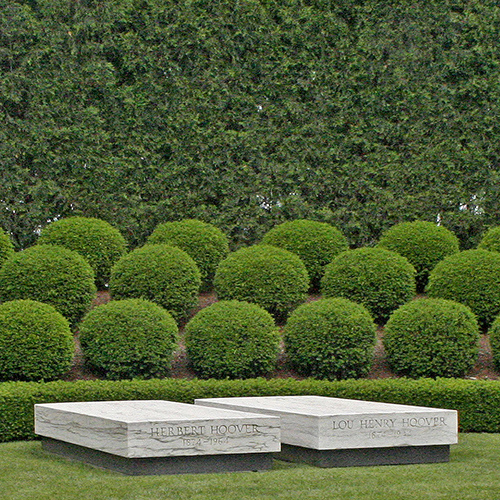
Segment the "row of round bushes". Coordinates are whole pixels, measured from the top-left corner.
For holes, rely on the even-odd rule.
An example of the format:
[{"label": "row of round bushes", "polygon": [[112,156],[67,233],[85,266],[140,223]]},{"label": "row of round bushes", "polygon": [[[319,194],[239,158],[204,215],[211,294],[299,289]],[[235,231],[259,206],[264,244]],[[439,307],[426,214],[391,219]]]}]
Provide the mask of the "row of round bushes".
[{"label": "row of round bushes", "polygon": [[347,241],[336,228],[324,223],[300,220],[284,223],[269,231],[261,243],[229,254],[227,238],[215,226],[194,220],[159,224],[146,245],[126,254],[125,242],[119,233],[107,223],[94,219],[76,217],[54,222],[42,231],[39,245],[15,254],[6,235],[2,243],[4,262],[0,270],[0,301],[31,299],[52,304],[75,326],[89,307],[96,290],[94,283],[108,282],[114,299],[141,298],[155,302],[165,308],[179,321],[185,319],[196,302],[200,288],[207,289],[212,282],[220,299],[253,302],[263,307],[282,322],[292,310],[305,300],[308,291],[319,288],[324,297],[343,297],[365,305],[378,323],[384,323],[395,309],[407,302],[423,287],[429,296],[456,300],[469,306],[477,316],[481,327],[487,328],[500,312],[500,253],[489,251],[500,238],[495,230],[489,231],[481,243],[481,249],[459,252],[456,238],[445,228],[421,221],[396,225],[384,234],[377,247],[347,250]]},{"label": "row of round bushes", "polygon": [[[178,344],[178,327],[172,316],[160,306],[141,299],[114,300],[91,310],[79,325],[80,341],[88,366],[101,375],[110,379],[163,377],[169,374],[173,353]],[[411,301],[397,309],[390,317],[385,329],[383,340],[389,364],[396,373],[412,377],[461,377],[473,367],[478,353],[479,327],[475,316],[467,306],[450,300],[429,298]],[[376,326],[367,309],[361,305],[343,298],[330,298],[302,304],[290,316],[284,329],[283,341],[290,365],[299,375],[331,379],[359,378],[367,374],[371,366],[376,338]],[[275,367],[280,348],[280,335],[271,314],[255,304],[237,301],[221,301],[201,310],[185,326],[186,351],[195,373],[202,378],[250,378],[269,374]],[[51,380],[61,376],[69,369],[74,353],[73,337],[68,321],[50,305],[30,300],[15,300],[0,305],[0,380]],[[500,315],[489,330],[496,365],[500,368]]]}]

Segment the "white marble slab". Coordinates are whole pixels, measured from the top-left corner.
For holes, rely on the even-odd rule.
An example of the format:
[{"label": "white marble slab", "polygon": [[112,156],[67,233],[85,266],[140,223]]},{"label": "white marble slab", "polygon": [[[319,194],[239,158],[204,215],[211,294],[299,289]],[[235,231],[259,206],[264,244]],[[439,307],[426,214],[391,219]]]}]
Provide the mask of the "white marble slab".
[{"label": "white marble slab", "polygon": [[331,450],[410,446],[445,445],[457,443],[458,437],[458,420],[457,411],[422,407],[315,396],[284,396],[280,397],[254,397],[199,399],[195,401],[196,405],[237,410],[281,417],[281,438],[283,444],[291,445],[320,450]]},{"label": "white marble slab", "polygon": [[254,453],[264,453],[280,451],[280,418],[272,416],[165,401],[140,401],[79,402],[71,403],[39,404],[35,405],[35,433],[42,436],[120,456],[130,458]]}]

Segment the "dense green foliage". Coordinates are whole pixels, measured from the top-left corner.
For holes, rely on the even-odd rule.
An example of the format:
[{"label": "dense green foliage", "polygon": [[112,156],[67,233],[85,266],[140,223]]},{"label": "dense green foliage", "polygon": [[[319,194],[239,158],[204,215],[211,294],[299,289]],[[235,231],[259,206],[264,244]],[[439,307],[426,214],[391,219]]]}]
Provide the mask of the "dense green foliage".
[{"label": "dense green foliage", "polygon": [[66,317],[72,325],[76,324],[88,310],[96,293],[93,270],[84,258],[76,252],[63,247],[48,245],[37,245],[21,252],[16,253],[6,261],[0,269],[0,302],[21,299],[30,299],[50,304]]},{"label": "dense green foliage", "polygon": [[500,253],[478,249],[465,251],[449,256],[439,263],[431,273],[426,291],[430,297],[449,299],[465,304],[475,313],[481,327],[486,328],[492,323],[494,319],[500,312]]},{"label": "dense green foliage", "polygon": [[324,299],[299,306],[291,315],[286,324],[284,337],[285,349],[292,367],[301,375],[330,379],[358,378],[366,374],[371,367],[376,336],[376,327],[368,311],[364,306],[342,298],[335,299]]},{"label": "dense green foliage", "polygon": [[79,326],[80,340],[86,363],[93,369],[111,379],[122,379],[139,377],[148,378],[168,376],[170,370],[173,351],[177,344],[178,327],[172,316],[165,310],[156,304],[139,299],[113,301],[95,308],[86,315]]},{"label": "dense green foliage", "polygon": [[8,234],[4,231],[0,229],[0,268],[3,263],[6,260],[14,253],[14,247],[10,238]]},{"label": "dense green foliage", "polygon": [[380,248],[363,248],[340,253],[332,262],[326,266],[324,276],[321,282],[321,289],[324,297],[344,297],[364,305],[370,312],[377,322],[382,323],[386,321],[391,313],[401,305],[413,298],[416,292],[415,275],[415,270],[406,258],[394,252]]},{"label": "dense green foliage", "polygon": [[269,374],[275,367],[279,350],[280,336],[271,315],[257,304],[235,301],[221,301],[201,310],[187,324],[185,330],[185,340],[188,357],[196,374],[202,378],[249,378]]},{"label": "dense green foliage", "polygon": [[52,380],[64,375],[70,368],[74,353],[74,342],[68,321],[50,305],[30,300],[15,300],[0,304],[0,380],[18,380],[29,381]]},{"label": "dense green foliage", "polygon": [[0,384],[0,442],[34,438],[33,420],[34,404],[58,402],[116,400],[166,400],[191,403],[198,398],[257,396],[302,395],[314,395],[451,409],[458,410],[460,417],[460,431],[465,432],[500,432],[500,382],[456,379],[399,379],[331,381],[317,380],[274,379],[266,380],[261,378],[244,380],[196,380],[174,379],[151,380],[54,382],[44,383],[14,382]]},{"label": "dense green foliage", "polygon": [[200,273],[193,259],[184,251],[176,247],[161,244],[157,245],[147,245],[137,249],[121,258],[113,267],[111,272],[110,287],[111,296],[116,299],[140,298],[154,302],[168,310],[177,321],[184,319],[192,308],[197,304],[199,288],[201,284]]},{"label": "dense green foliage", "polygon": [[96,276],[96,285],[101,289],[109,282],[111,268],[126,251],[126,244],[125,240],[119,231],[108,223],[99,219],[80,217],[70,217],[66,219],[61,219],[51,223],[43,229],[38,240],[38,244],[49,244],[61,246],[77,252],[87,260],[93,269]]},{"label": "dense green foliage", "polygon": [[277,321],[285,318],[291,310],[306,299],[309,285],[309,279],[307,271],[303,263],[298,256],[286,250],[267,245],[254,245],[254,246],[242,248],[228,256],[225,260],[220,263],[215,276],[214,283],[218,298],[222,300],[239,300],[258,304],[276,317]]},{"label": "dense green foliage", "polygon": [[116,225],[134,247],[141,244],[159,222],[191,217],[216,224],[237,242],[254,242],[275,224],[295,218],[317,219],[337,225],[357,247],[377,241],[382,231],[399,221],[419,219],[435,221],[437,216],[470,247],[484,225],[500,225],[498,205],[500,110],[498,31],[500,8],[496,0],[417,1],[345,0],[340,2],[289,0],[233,0],[182,2],[171,0],[58,1],[39,0],[0,0],[0,147],[2,183],[0,187],[0,225],[12,233],[17,249],[35,240],[34,230],[49,218],[74,214],[101,218]]},{"label": "dense green foliage", "polygon": [[468,307],[454,301],[430,298],[413,301],[400,307],[391,316],[385,327],[383,341],[389,365],[396,373],[412,377],[462,377],[474,366],[478,355],[479,329],[475,316]]},{"label": "dense green foliage", "polygon": [[433,269],[438,262],[448,255],[455,253],[459,251],[459,243],[457,237],[450,231],[442,226],[438,226],[434,223],[423,221],[415,221],[398,224],[392,227],[383,234],[378,244],[379,247],[394,251],[407,258],[410,263],[415,267],[417,273],[416,275],[417,291],[423,292],[428,281],[429,272]]},{"label": "dense green foliage", "polygon": [[500,252],[500,225],[489,229],[483,236],[478,244],[478,248],[490,251]]},{"label": "dense green foliage", "polygon": [[166,244],[179,247],[191,256],[200,270],[202,283],[202,290],[207,290],[211,288],[216,269],[221,260],[227,257],[229,250],[229,244],[228,239],[225,234],[216,227],[198,220],[184,220],[179,222],[169,222],[161,224],[155,228],[154,232],[150,236],[147,241],[149,244]]},{"label": "dense green foliage", "polygon": [[341,232],[330,224],[300,219],[286,222],[275,227],[265,234],[262,240],[263,244],[273,245],[290,251],[298,255],[304,263],[309,274],[312,290],[318,290],[325,265],[332,261],[337,254],[348,249],[347,240]]},{"label": "dense green foliage", "polygon": [[500,370],[500,316],[497,316],[488,331],[489,337],[492,353],[493,361],[496,367],[496,368]]}]

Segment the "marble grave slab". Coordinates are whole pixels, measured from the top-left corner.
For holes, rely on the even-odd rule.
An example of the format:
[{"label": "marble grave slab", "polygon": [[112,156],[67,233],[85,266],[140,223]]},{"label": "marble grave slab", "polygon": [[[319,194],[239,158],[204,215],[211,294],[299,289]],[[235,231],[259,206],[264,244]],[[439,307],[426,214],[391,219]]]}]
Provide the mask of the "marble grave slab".
[{"label": "marble grave slab", "polygon": [[35,404],[35,433],[41,436],[44,449],[99,466],[134,475],[180,473],[221,472],[269,469],[272,464],[272,453],[280,450],[280,417],[274,416],[165,401],[117,401]]},{"label": "marble grave slab", "polygon": [[449,460],[450,445],[458,442],[458,416],[456,411],[443,409],[315,396],[278,396],[274,397],[253,397],[198,399],[196,405],[237,410],[281,417],[282,458],[303,461],[322,467],[444,462]]}]

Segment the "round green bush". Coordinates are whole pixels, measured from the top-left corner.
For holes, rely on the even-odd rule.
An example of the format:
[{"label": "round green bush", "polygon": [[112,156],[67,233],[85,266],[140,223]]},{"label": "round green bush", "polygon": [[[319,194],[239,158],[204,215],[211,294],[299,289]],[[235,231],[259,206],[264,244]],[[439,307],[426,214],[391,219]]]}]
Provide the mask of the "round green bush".
[{"label": "round green bush", "polygon": [[148,244],[166,244],[178,247],[190,255],[196,263],[201,273],[202,285],[203,290],[211,289],[215,272],[219,263],[226,258],[229,252],[228,238],[221,230],[210,224],[197,220],[188,219],[178,222],[168,222],[158,225],[148,239]]},{"label": "round green bush", "polygon": [[488,331],[491,348],[493,360],[495,367],[500,371],[500,316],[497,316]]},{"label": "round green bush", "polygon": [[500,253],[477,249],[461,252],[449,256],[439,263],[430,274],[426,292],[430,297],[454,300],[468,306],[476,315],[481,328],[487,328],[500,312]]},{"label": "round green bush", "polygon": [[392,227],[383,234],[378,244],[379,247],[394,251],[407,258],[410,263],[415,267],[416,273],[417,291],[421,292],[424,290],[428,280],[428,275],[438,262],[448,255],[459,252],[459,242],[457,237],[450,231],[442,226],[437,226],[435,223],[422,221],[400,223]]},{"label": "round green bush", "polygon": [[87,260],[95,272],[96,278],[96,283],[99,288],[104,288],[109,280],[111,268],[126,252],[126,243],[121,233],[107,222],[96,218],[74,217],[68,217],[51,223],[43,229],[38,240],[38,244],[49,244],[61,246],[77,252]]},{"label": "round green bush", "polygon": [[6,261],[0,269],[0,302],[21,299],[29,299],[50,304],[66,317],[72,325],[76,324],[89,309],[92,301],[96,294],[95,279],[93,271],[87,261],[79,254],[63,247],[48,245],[38,245],[16,253]]},{"label": "round green bush", "polygon": [[285,249],[298,255],[304,263],[309,274],[312,291],[319,289],[320,280],[323,275],[325,265],[332,261],[335,256],[348,249],[348,242],[344,235],[336,228],[330,224],[308,220],[293,220],[276,226],[263,236],[262,243]]},{"label": "round green bush", "polygon": [[394,252],[380,248],[362,248],[341,253],[325,269],[325,273],[321,283],[322,294],[326,297],[343,297],[364,305],[370,312],[377,322],[382,323],[386,321],[391,313],[401,305],[412,299],[416,295],[415,270],[406,258]]},{"label": "round green bush", "polygon": [[303,263],[298,256],[286,250],[267,245],[256,245],[242,248],[228,256],[225,260],[220,263],[215,276],[214,283],[218,297],[222,300],[239,300],[258,304],[272,314],[279,320],[283,320],[293,308],[307,298],[307,292],[309,285],[309,279],[307,271]]},{"label": "round green bush", "polygon": [[185,330],[185,338],[187,354],[193,368],[197,375],[203,378],[251,378],[265,375],[272,371],[275,367],[279,350],[280,337],[272,316],[258,305],[232,300],[234,301],[221,301],[203,309],[187,323]]},{"label": "round green bush", "polygon": [[74,342],[68,321],[50,305],[31,300],[14,300],[0,304],[0,380],[39,381],[53,380],[62,376],[70,369],[74,354]]},{"label": "round green bush", "polygon": [[500,252],[500,225],[489,229],[479,242],[478,247],[480,249],[491,251]]},{"label": "round green bush", "polygon": [[402,306],[393,313],[385,327],[383,342],[389,364],[396,373],[414,378],[421,377],[462,377],[474,366],[478,353],[479,330],[477,321],[471,310],[462,304],[448,300],[431,298],[416,300]]},{"label": "round green bush", "polygon": [[110,289],[111,296],[116,299],[140,298],[151,301],[165,308],[178,321],[184,319],[192,308],[197,305],[199,289],[201,284],[200,273],[193,259],[185,252],[178,248],[167,245],[147,245],[131,252],[120,259],[111,270]]},{"label": "round green bush", "polygon": [[173,352],[177,344],[178,327],[174,319],[166,310],[155,304],[141,299],[130,299],[109,302],[90,311],[81,322],[79,329],[81,346],[87,364],[93,369],[111,379],[147,378],[167,376],[170,371]]},{"label": "round green bush", "polygon": [[364,306],[343,298],[330,298],[304,304],[298,307],[290,316],[285,328],[284,340],[286,352],[291,366],[301,375],[324,379],[341,379],[362,377],[367,374],[372,364],[374,347],[376,339],[376,326],[369,312]]},{"label": "round green bush", "polygon": [[0,268],[4,262],[10,257],[14,254],[14,247],[12,242],[9,236],[5,231],[0,229]]}]

